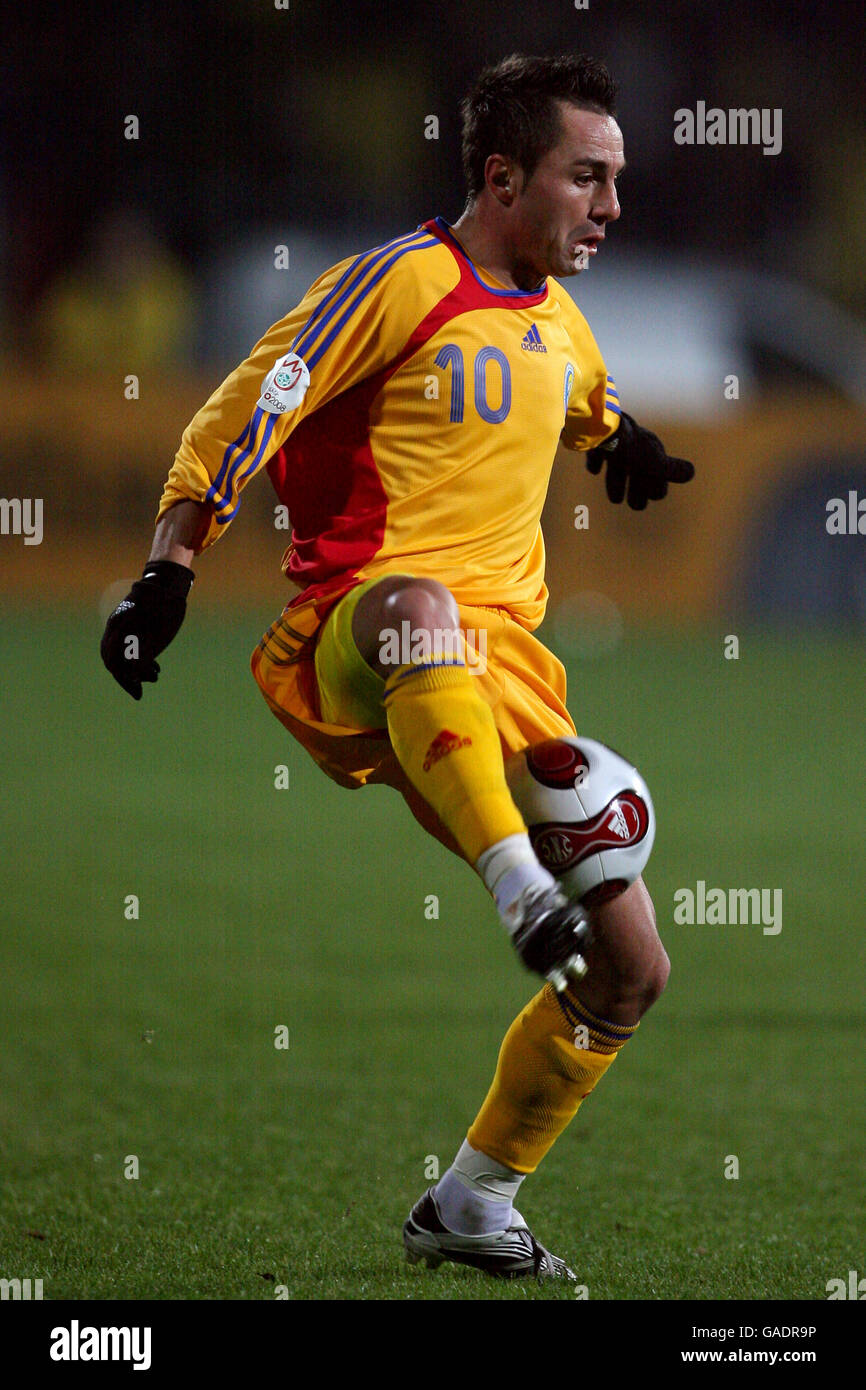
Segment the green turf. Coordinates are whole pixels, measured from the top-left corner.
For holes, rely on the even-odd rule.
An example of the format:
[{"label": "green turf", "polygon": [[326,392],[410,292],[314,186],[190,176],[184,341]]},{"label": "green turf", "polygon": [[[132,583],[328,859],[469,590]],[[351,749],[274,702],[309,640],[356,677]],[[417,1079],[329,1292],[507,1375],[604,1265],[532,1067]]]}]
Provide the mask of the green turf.
[{"label": "green turf", "polygon": [[[6,618],[2,627],[4,872],[0,966],[2,983],[0,1276],[43,1279],[46,1298],[272,1299],[283,1284],[292,1298],[523,1299],[574,1297],[567,1288],[493,1284],[468,1271],[407,1269],[399,1229],[432,1155],[444,1169],[485,1091],[503,1031],[532,990],[473,875],[417,829],[387,788],[348,793],[329,783],[269,714],[247,671],[248,650],[273,614],[268,609],[220,624],[194,613],[140,706],[125,698],[98,664],[96,615],[63,620],[36,610]],[[570,669],[570,705],[581,729],[631,754],[655,792],[659,838],[647,876],[674,967],[667,993],[520,1198],[538,1236],[573,1262],[592,1299],[826,1298],[825,1283],[863,1265],[862,1189],[864,1036],[863,654],[854,643],[805,637],[795,644],[742,634],[739,662],[722,659],[722,634],[628,635],[616,656]],[[770,937],[757,926],[673,926],[673,892],[696,884],[784,889],[783,931]],[[125,895],[140,896],[140,920],[124,919]],[[274,789],[274,767],[289,764],[290,789]],[[738,1156],[740,1179],[725,1179],[726,1155]],[[124,1177],[126,1155],[138,1156],[140,1178]],[[276,1026],[289,1028],[288,1050],[273,1047]],[[439,895],[439,920],[424,917],[429,894]]]}]

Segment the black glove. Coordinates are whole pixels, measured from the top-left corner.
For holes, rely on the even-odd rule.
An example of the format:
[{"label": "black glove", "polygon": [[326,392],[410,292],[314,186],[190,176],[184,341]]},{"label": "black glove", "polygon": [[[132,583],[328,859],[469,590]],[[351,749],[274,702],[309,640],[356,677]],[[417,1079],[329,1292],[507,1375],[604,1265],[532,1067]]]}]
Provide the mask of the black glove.
[{"label": "black glove", "polygon": [[167,647],[176,635],[184,619],[187,595],[194,579],[193,570],[174,562],[160,560],[147,562],[141,579],[133,584],[129,593],[108,618],[100,649],[104,664],[122,687],[136,700],[142,699],[142,682],[156,682],[160,668],[155,658]]},{"label": "black glove", "polygon": [[605,480],[607,495],[612,503],[621,503],[628,487],[628,506],[637,510],[645,509],[648,500],[660,500],[666,495],[669,482],[684,483],[694,476],[694,465],[687,460],[668,456],[659,438],[652,432],[640,426],[627,414],[623,412],[619,427],[612,437],[587,453],[587,467],[592,474],[597,475],[605,462],[608,466]]}]

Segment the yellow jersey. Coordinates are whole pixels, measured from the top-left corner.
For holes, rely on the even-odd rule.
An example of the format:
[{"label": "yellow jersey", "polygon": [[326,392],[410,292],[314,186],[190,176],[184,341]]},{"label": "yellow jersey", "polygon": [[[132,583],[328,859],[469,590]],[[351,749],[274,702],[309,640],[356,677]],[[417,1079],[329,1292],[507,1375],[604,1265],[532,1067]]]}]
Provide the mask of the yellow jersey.
[{"label": "yellow jersey", "polygon": [[507,288],[472,262],[439,216],[409,234],[332,267],[314,283],[300,304],[274,325],[194,417],[184,434],[162,495],[159,516],[185,497],[210,506],[210,524],[199,550],[209,547],[232,522],[245,485],[264,468],[291,520],[291,541],[282,569],[302,590],[295,601],[320,600],[323,611],[340,594],[364,580],[397,571],[438,579],[461,605],[503,607],[528,631],[542,622],[547,598],[540,519],[558,442],[580,451],[600,443],[617,429],[618,395],[584,317],[559,283],[549,278],[531,292]]}]

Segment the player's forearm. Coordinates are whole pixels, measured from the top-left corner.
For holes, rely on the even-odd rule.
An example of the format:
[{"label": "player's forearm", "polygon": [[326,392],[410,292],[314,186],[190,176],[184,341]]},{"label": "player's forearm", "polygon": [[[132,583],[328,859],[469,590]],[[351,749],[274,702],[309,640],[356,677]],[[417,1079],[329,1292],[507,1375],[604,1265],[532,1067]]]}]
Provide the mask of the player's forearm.
[{"label": "player's forearm", "polygon": [[191,568],[199,543],[207,532],[209,520],[208,514],[209,508],[203,504],[190,500],[182,500],[170,508],[157,523],[149,561],[168,560]]}]

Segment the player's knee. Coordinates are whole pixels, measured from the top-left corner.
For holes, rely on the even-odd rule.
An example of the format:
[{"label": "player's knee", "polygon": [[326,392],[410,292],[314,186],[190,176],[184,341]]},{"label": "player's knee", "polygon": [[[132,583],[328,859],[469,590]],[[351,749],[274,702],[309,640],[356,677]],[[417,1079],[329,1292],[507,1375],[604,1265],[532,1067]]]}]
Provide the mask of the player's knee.
[{"label": "player's knee", "polygon": [[665,989],[670,973],[670,961],[666,951],[658,935],[656,917],[652,900],[647,891],[642,904],[642,910],[644,918],[642,935],[646,945],[642,961],[642,992],[645,1009],[657,1000]]},{"label": "player's knee", "polygon": [[384,675],[381,653],[385,640],[395,633],[401,651],[403,635],[408,628],[413,645],[419,634],[427,636],[434,649],[437,635],[455,633],[460,627],[459,611],[454,597],[446,586],[433,579],[395,575],[385,577],[367,591],[358,602],[352,621],[353,635],[357,646],[365,660]]},{"label": "player's knee", "polygon": [[631,1009],[638,1018],[660,997],[667,983],[670,971],[670,961],[657,932],[654,907],[644,885],[635,885],[627,899],[614,900],[601,927],[604,957],[603,967],[607,985],[607,1003],[618,1008]]},{"label": "player's knee", "polygon": [[662,994],[666,986],[670,972],[670,960],[657,932],[655,913],[651,901],[647,895],[646,903],[647,917],[643,925],[642,944],[638,959],[635,984],[641,1012],[645,1012]]},{"label": "player's knee", "polygon": [[651,954],[644,952],[639,958],[623,962],[611,971],[610,994],[612,1002],[618,1007],[632,1007],[639,1017],[653,1005],[664,991],[670,971],[670,963],[664,948],[659,945],[659,949]]},{"label": "player's knee", "polygon": [[661,995],[664,991],[670,974],[670,960],[663,946],[659,943],[657,953],[651,965],[647,971],[644,986],[644,1009],[649,1008]]},{"label": "player's knee", "polygon": [[456,631],[460,626],[459,612],[456,601],[448,588],[436,580],[425,578],[404,579],[402,584],[389,592],[383,603],[383,612],[387,620],[396,626],[407,620],[413,631]]}]

